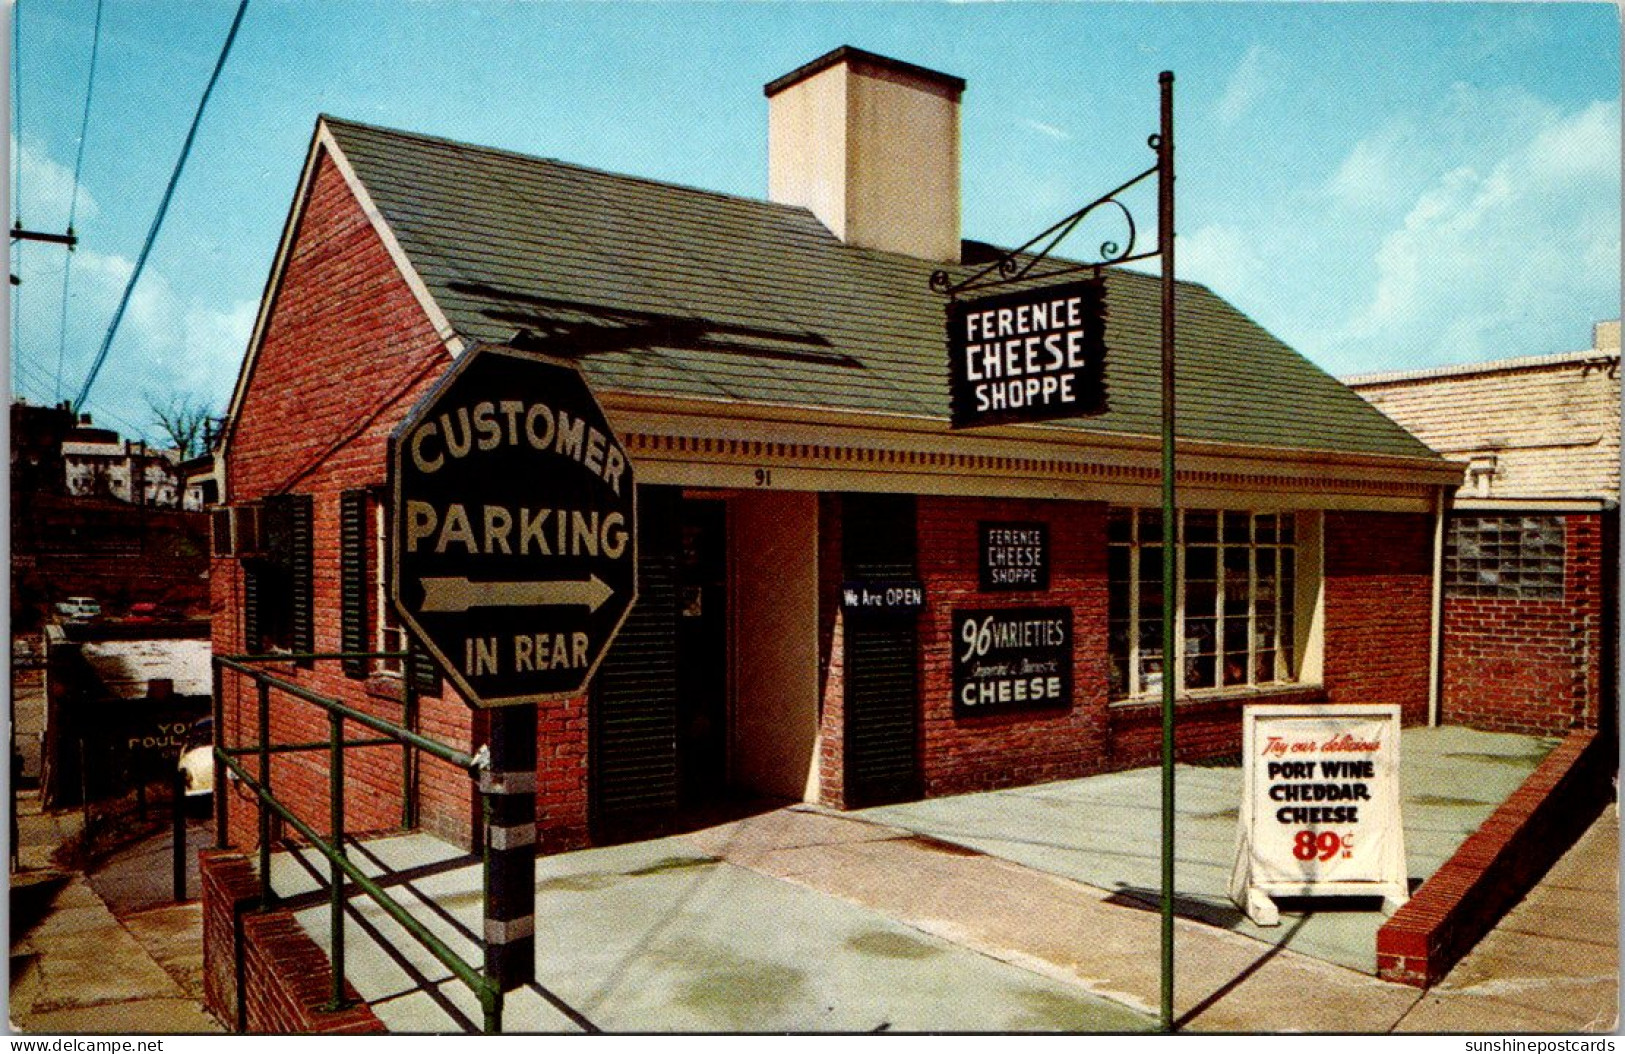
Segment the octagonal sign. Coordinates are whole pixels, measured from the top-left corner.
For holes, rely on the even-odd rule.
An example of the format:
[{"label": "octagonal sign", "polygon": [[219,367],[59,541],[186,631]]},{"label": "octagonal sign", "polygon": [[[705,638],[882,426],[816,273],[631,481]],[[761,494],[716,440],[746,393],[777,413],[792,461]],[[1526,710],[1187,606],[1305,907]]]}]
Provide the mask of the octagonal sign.
[{"label": "octagonal sign", "polygon": [[633,466],[580,372],[571,364],[505,348],[478,345],[463,354],[434,390],[419,403],[391,437],[391,596],[402,620],[473,707],[495,707],[568,697],[582,693],[636,597],[636,509]]}]

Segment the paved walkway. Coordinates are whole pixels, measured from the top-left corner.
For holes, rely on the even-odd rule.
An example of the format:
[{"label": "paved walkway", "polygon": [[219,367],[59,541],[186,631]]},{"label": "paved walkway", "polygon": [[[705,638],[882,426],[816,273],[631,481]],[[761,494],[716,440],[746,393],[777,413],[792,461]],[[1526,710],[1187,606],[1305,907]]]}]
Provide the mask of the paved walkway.
[{"label": "paved walkway", "polygon": [[1619,821],[1617,808],[1611,805],[1534,890],[1438,985],[1429,991],[1399,1023],[1397,1030],[1408,1032],[1615,1032],[1619,1024]]},{"label": "paved walkway", "polygon": [[[538,985],[509,996],[508,1031],[1143,1031],[1154,1027],[1159,996],[1157,912],[1120,882],[1093,884],[1033,860],[1011,860],[862,815],[795,806],[683,836],[548,857],[537,863]],[[1210,907],[1194,894],[1176,928],[1176,1015],[1184,1031],[1489,1032],[1607,1031],[1618,1021],[1617,813],[1612,807],[1542,884],[1442,984],[1426,994],[1303,952],[1293,940],[1274,943],[1199,918]],[[12,938],[12,1028],[37,1033],[174,1033],[220,1031],[200,1005],[200,923],[197,903],[148,907],[125,861],[91,877],[56,875],[54,904],[39,924]],[[392,922],[363,898],[353,901],[347,939],[352,981],[394,1031],[455,1031],[478,1027],[474,1002],[443,967],[414,950],[391,959],[375,942],[409,948]],[[479,866],[431,837],[415,835],[367,843],[355,857],[374,873],[396,872],[419,917],[462,954],[477,958]],[[44,816],[25,798],[20,850],[25,871],[13,877],[14,895],[49,863],[49,851],[78,826],[76,813]],[[284,896],[317,889],[316,881],[292,854],[280,854],[275,884]],[[1474,739],[1442,753],[1472,756],[1515,785],[1516,764]],[[319,942],[327,943],[327,908],[315,902],[298,917]],[[1056,843],[1071,837],[1053,807],[1027,800]],[[1442,807],[1461,806],[1460,795],[1427,772],[1419,783]],[[963,797],[964,816],[983,816],[978,796]]]},{"label": "paved walkway", "polygon": [[[222,1032],[219,1023],[201,1007],[201,915],[198,901],[153,907],[116,916],[85,876],[51,870],[51,853],[80,827],[77,813],[41,814],[37,793],[23,792],[19,797],[19,862],[22,869],[11,876],[12,925],[26,928],[11,933],[9,1022],[13,1031],[50,1034],[99,1033],[172,1034]],[[169,883],[167,865],[161,881]]]},{"label": "paved walkway", "polygon": [[[909,830],[1114,893],[1122,901],[1154,908],[1160,905],[1160,768],[1143,768],[1078,779],[866,809],[850,815]],[[1176,913],[1368,974],[1376,974],[1375,936],[1384,918],[1367,904],[1339,910],[1335,902],[1311,902],[1318,910],[1284,914],[1281,926],[1259,928],[1230,901],[1227,890],[1234,859],[1242,776],[1241,768],[1181,765],[1176,769]],[[1401,779],[1407,872],[1414,888],[1430,877],[1475,829],[1517,788],[1556,744],[1555,740],[1450,727],[1407,729],[1402,736]]]}]

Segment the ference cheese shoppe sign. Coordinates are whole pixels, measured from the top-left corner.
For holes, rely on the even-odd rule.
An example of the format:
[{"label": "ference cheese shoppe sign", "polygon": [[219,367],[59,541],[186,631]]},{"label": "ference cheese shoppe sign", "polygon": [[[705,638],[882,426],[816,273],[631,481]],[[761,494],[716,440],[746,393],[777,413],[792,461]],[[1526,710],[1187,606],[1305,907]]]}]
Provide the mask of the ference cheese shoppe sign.
[{"label": "ference cheese shoppe sign", "polygon": [[1399,782],[1399,709],[1396,705],[1281,706],[1248,706],[1244,713],[1244,784],[1238,857],[1231,885],[1231,897],[1260,925],[1274,924],[1279,917],[1270,896],[1379,895],[1396,907],[1407,895]]},{"label": "ference cheese shoppe sign", "polygon": [[1093,415],[1105,411],[1104,358],[1105,285],[1100,278],[948,304],[947,312],[951,426],[956,428]]}]

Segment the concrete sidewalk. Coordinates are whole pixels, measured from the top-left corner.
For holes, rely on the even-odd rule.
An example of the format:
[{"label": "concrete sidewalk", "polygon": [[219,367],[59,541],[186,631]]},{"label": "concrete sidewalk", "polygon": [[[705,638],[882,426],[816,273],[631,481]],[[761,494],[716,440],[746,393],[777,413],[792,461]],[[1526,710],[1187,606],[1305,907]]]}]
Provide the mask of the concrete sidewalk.
[{"label": "concrete sidewalk", "polygon": [[[1121,900],[1156,908],[1160,903],[1160,769],[1146,768],[1006,790],[930,799],[858,811],[850,815],[912,831],[1115,893]],[[1257,927],[1231,903],[1226,889],[1234,858],[1242,775],[1241,768],[1177,765],[1176,913],[1368,974],[1376,974],[1375,935],[1384,918],[1367,905],[1339,906],[1323,901],[1310,913],[1284,913],[1279,927]],[[1421,885],[1524,780],[1557,743],[1553,740],[1451,727],[1405,729],[1401,746],[1401,787],[1408,872],[1413,889]]]},{"label": "concrete sidewalk", "polygon": [[1397,1032],[1452,1032],[1469,1031],[1614,1032],[1619,1025],[1619,821],[1617,808],[1611,805],[1529,895],[1399,1022]]},{"label": "concrete sidewalk", "polygon": [[[40,918],[23,932],[11,932],[9,1023],[13,1031],[54,1034],[162,1034],[217,1033],[224,1030],[201,1006],[201,915],[198,901],[157,906],[116,916],[85,875],[51,871],[51,853],[79,829],[79,813],[43,814],[37,791],[19,793],[19,871],[10,877],[14,906],[20,896],[38,895],[49,899]],[[13,910],[12,925],[23,922]],[[160,879],[168,884],[167,868]]]},{"label": "concrete sidewalk", "polygon": [[[507,1031],[1138,1031],[1154,1027],[1160,998],[1154,770],[1140,770],[988,794],[958,796],[847,814],[801,804],[681,836],[544,858],[537,866],[538,985],[509,997]],[[1537,1031],[1559,1027],[1539,1006],[1500,1001],[1506,1017],[1477,1024],[1466,1000],[1484,1000],[1481,982],[1448,983],[1433,994],[1379,980],[1368,969],[1379,913],[1318,911],[1261,931],[1242,920],[1222,895],[1233,845],[1240,770],[1182,767],[1175,1003],[1178,1027],[1190,1031],[1383,1033],[1402,1028]],[[1550,748],[1551,742],[1446,728],[1407,732],[1403,758],[1410,873],[1420,883],[1523,780]],[[479,1019],[472,997],[373,905],[357,899],[347,931],[351,980],[389,1028],[402,1031],[473,1029]],[[416,874],[398,887],[441,939],[472,959],[479,925],[479,866],[436,840],[419,835],[370,844],[362,855],[370,869]],[[1505,953],[1560,992],[1569,981],[1601,998],[1609,981],[1600,962],[1569,956],[1579,973],[1525,950]],[[274,877],[279,893],[317,895],[323,867],[282,854]],[[298,919],[320,944],[330,944],[327,907],[313,899]],[[1605,849],[1586,856],[1595,896],[1615,871]],[[1611,927],[1596,942],[1598,956],[1613,952]],[[1590,1010],[1566,1027],[1579,1028],[1603,1018]],[[1491,959],[1497,983],[1510,967]],[[1532,897],[1534,918],[1551,912]]]}]

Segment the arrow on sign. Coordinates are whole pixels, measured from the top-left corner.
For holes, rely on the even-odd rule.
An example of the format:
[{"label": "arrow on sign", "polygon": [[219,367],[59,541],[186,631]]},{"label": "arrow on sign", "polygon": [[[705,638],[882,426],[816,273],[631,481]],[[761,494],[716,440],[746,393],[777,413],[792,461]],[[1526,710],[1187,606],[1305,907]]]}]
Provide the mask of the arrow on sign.
[{"label": "arrow on sign", "polygon": [[613,595],[613,589],[594,574],[586,581],[472,582],[465,577],[421,578],[425,596],[421,611],[427,613],[463,613],[472,607],[586,606],[593,613]]}]

